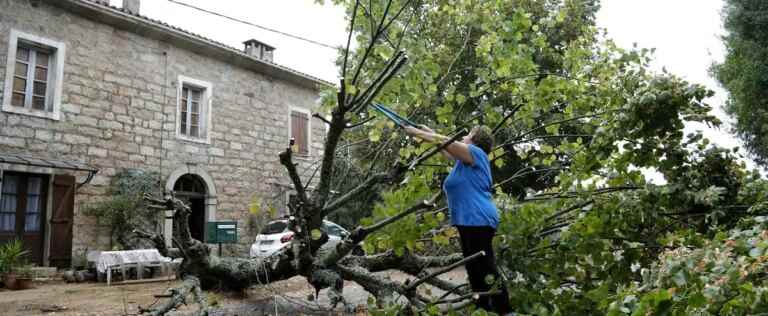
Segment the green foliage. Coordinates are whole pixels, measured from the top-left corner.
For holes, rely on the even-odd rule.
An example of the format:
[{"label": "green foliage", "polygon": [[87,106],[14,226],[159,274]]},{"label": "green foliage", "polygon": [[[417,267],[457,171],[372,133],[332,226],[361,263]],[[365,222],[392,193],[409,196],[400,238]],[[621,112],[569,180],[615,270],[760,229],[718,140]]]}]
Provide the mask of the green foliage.
[{"label": "green foliage", "polygon": [[158,194],[161,190],[158,181],[158,173],[132,169],[127,169],[114,176],[107,193],[109,198],[87,205],[83,213],[87,215],[96,217],[99,223],[111,229],[111,242],[113,248],[122,249],[132,249],[140,246],[141,239],[131,238],[133,228],[153,230],[162,214],[148,208],[143,198],[145,194]]},{"label": "green foliage", "polygon": [[608,315],[645,315],[649,314],[684,315],[754,315],[768,312],[768,284],[764,277],[764,272],[768,265],[768,257],[765,252],[768,247],[768,232],[765,225],[766,217],[758,217],[753,220],[745,221],[742,226],[720,234],[712,239],[692,234],[693,241],[684,238],[667,244],[668,248],[650,268],[639,271],[642,281],[620,288],[615,295],[603,296],[605,311]]},{"label": "green foliage", "polygon": [[729,98],[726,103],[726,111],[736,119],[735,130],[745,143],[747,148],[754,156],[755,160],[761,164],[768,162],[768,89],[768,3],[761,0],[727,0],[723,10],[724,24],[727,34],[723,37],[726,48],[726,56],[722,64],[713,65],[712,70],[718,80],[729,93]]},{"label": "green foliage", "polygon": [[9,272],[15,269],[24,263],[24,258],[28,253],[28,251],[24,250],[22,240],[15,239],[0,246],[0,274]]},{"label": "green foliage", "polygon": [[[505,1],[433,0],[407,7],[366,61],[360,78],[375,78],[393,52],[403,48],[410,58],[407,68],[388,83],[376,100],[444,134],[479,124],[498,127],[492,164],[496,190],[494,197],[502,215],[495,242],[498,262],[510,280],[508,287],[513,307],[519,312],[540,315],[585,315],[611,313],[663,314],[676,308],[678,292],[667,287],[640,288],[642,272],[664,263],[659,261],[670,248],[706,249],[721,233],[737,229],[739,224],[766,211],[767,182],[738,162],[737,152],[711,146],[700,134],[683,135],[687,121],[719,126],[706,101],[714,92],[665,72],[653,74],[648,67],[653,50],[641,48],[623,49],[603,37],[593,24],[597,1],[521,0]],[[345,134],[345,142],[366,144],[349,149],[349,162],[363,181],[370,172],[387,170],[395,160],[409,160],[429,147],[410,140],[386,120],[376,119]],[[409,216],[366,239],[367,253],[388,249],[400,252],[423,249],[426,235],[434,245],[451,244],[447,213],[426,212]],[[367,226],[396,213],[437,191],[451,165],[434,158],[409,175],[408,181],[380,193],[369,216],[359,222]],[[378,19],[384,11],[384,3],[374,3],[367,13],[358,10],[354,36],[358,43],[369,43],[372,31],[371,14]],[[647,183],[643,170],[658,171],[666,184]],[[351,66],[362,60],[364,45],[350,54]],[[327,107],[335,106],[335,93],[326,93],[322,103]],[[372,110],[351,119],[354,124],[375,115]],[[685,299],[700,305],[703,299],[695,294]],[[393,1],[392,8],[399,9],[406,1]],[[351,15],[353,2],[343,1]]]}]

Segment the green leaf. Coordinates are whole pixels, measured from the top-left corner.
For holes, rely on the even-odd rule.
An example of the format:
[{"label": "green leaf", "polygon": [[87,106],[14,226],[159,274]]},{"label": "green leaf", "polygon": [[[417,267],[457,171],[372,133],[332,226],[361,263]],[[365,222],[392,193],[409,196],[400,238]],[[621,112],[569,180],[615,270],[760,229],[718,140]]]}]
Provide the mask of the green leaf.
[{"label": "green leaf", "polygon": [[368,137],[371,142],[379,142],[381,138],[381,131],[378,129],[374,129],[371,129],[368,134]]}]

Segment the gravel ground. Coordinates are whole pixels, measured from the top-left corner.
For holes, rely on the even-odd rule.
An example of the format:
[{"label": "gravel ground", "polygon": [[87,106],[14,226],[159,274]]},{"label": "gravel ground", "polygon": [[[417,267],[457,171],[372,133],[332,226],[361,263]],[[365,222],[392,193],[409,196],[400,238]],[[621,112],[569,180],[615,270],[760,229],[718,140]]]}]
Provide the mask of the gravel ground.
[{"label": "gravel ground", "polygon": [[[37,283],[36,288],[22,291],[10,291],[0,288],[0,314],[5,315],[137,315],[139,306],[147,306],[156,301],[154,295],[164,293],[167,289],[180,284],[175,280],[158,280],[154,282],[123,284],[108,286],[104,283],[90,283],[70,284],[62,282],[51,282]],[[209,300],[218,304],[212,315],[294,315],[298,314],[313,315],[366,315],[365,308],[369,294],[359,285],[353,282],[345,281],[344,294],[347,305],[331,309],[326,290],[321,291],[314,300],[314,290],[303,277],[295,277],[290,279],[259,286],[255,286],[244,293],[227,293],[207,292]],[[464,268],[459,267],[441,277],[459,282],[466,279]],[[410,277],[400,272],[388,271],[379,273],[396,280],[402,281]],[[174,315],[193,315],[197,305],[184,306]]]}]

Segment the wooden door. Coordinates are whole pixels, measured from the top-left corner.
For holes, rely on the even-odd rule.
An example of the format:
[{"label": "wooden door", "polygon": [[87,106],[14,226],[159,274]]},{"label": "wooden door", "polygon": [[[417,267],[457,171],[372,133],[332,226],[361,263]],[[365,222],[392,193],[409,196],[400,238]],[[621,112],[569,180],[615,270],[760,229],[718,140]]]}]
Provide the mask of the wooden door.
[{"label": "wooden door", "polygon": [[62,268],[69,267],[71,263],[73,232],[74,199],[75,193],[75,177],[68,175],[55,175],[53,183],[53,211],[50,222],[51,231],[50,252],[49,260],[50,265]]},{"label": "wooden door", "polygon": [[29,251],[27,258],[29,262],[39,265],[43,265],[44,233],[46,213],[45,214],[47,197],[48,177],[43,175],[9,172],[5,172],[2,181],[2,192],[0,196],[0,244],[18,238],[24,245],[25,250]]}]

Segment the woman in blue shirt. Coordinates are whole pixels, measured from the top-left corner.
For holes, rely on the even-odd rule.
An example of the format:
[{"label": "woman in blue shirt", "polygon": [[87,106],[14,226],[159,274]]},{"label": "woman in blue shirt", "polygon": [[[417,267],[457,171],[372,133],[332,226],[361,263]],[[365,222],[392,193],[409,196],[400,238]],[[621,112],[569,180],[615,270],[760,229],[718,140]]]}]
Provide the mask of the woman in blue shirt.
[{"label": "woman in blue shirt", "polygon": [[[496,284],[499,294],[480,297],[476,303],[478,307],[504,315],[511,313],[506,287],[500,279],[496,268],[492,242],[499,220],[498,211],[492,199],[492,177],[488,155],[493,147],[493,132],[486,126],[477,126],[462,141],[449,144],[441,154],[456,163],[443,184],[450,213],[451,224],[457,228],[460,236],[462,251],[465,257],[484,250],[486,255],[475,259],[465,265],[473,292],[486,292],[492,289],[492,285]],[[430,142],[443,143],[451,138],[436,133],[427,127],[422,125],[421,129],[407,126],[404,130],[410,135]],[[490,284],[485,281],[493,280]]]}]

